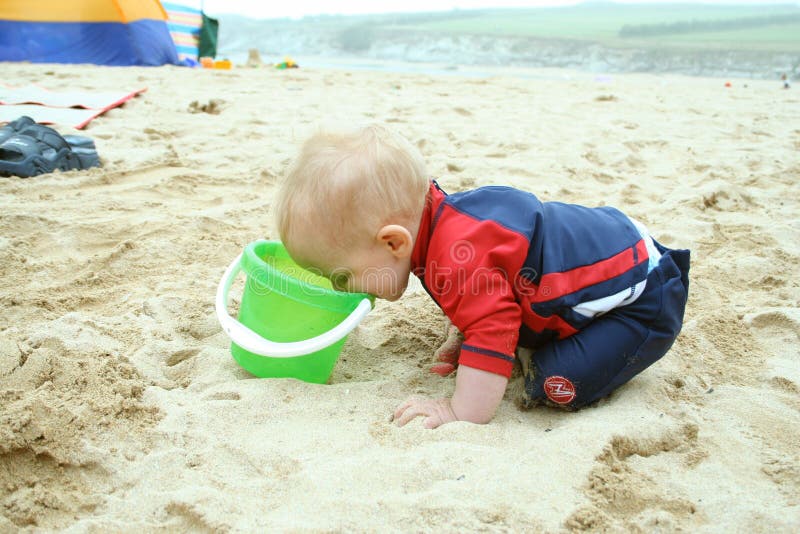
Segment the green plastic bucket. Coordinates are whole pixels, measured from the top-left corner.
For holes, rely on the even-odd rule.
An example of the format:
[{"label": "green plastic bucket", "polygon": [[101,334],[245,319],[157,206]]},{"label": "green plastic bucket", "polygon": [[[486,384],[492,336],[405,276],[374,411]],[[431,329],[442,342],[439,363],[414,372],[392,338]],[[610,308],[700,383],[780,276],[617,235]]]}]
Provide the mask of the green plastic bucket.
[{"label": "green plastic bucket", "polygon": [[[281,242],[260,240],[250,243],[226,270],[218,287],[216,299],[216,312],[224,331],[230,336],[232,357],[246,370],[257,377],[289,377],[315,383],[324,383],[328,380],[348,334],[366,315],[372,307],[373,298],[367,294],[333,291],[329,280],[304,269],[293,262]],[[247,275],[237,320],[230,316],[227,310],[228,294],[233,281],[242,270]]]}]

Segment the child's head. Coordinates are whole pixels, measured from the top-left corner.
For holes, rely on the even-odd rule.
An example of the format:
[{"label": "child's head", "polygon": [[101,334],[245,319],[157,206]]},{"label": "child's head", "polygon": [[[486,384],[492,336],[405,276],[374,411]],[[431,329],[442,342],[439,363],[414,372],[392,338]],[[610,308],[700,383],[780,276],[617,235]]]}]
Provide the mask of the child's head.
[{"label": "child's head", "polygon": [[[306,267],[317,269],[331,278],[337,287],[353,291],[364,290],[385,298],[397,298],[408,281],[400,279],[410,256],[429,185],[429,181],[422,156],[406,139],[379,125],[370,125],[354,131],[344,132],[319,132],[306,141],[289,171],[278,195],[276,206],[278,229],[281,239],[294,259]],[[351,278],[348,284],[343,283],[344,276]]]}]

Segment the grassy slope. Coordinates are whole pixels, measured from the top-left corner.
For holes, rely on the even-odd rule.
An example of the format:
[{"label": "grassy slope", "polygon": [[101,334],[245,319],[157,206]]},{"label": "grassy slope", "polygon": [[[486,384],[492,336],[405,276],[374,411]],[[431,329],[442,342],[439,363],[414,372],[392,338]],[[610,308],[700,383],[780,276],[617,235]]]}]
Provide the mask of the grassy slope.
[{"label": "grassy slope", "polygon": [[688,4],[644,5],[587,4],[562,8],[487,10],[480,15],[452,12],[450,16],[427,22],[420,20],[376,22],[380,25],[439,33],[508,35],[596,41],[609,46],[665,46],[800,51],[800,23],[715,32],[663,35],[655,37],[622,39],[617,35],[622,25],[660,24],[696,20],[720,20],[783,14],[799,14],[800,7],[790,5],[745,6],[693,5]]}]

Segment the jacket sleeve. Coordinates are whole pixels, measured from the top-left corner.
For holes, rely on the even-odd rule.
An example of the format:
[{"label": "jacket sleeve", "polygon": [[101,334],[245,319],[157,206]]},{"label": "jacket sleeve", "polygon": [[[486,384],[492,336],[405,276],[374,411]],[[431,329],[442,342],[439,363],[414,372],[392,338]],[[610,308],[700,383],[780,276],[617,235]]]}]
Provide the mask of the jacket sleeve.
[{"label": "jacket sleeve", "polygon": [[[449,225],[441,225],[429,249],[425,277],[426,284],[431,294],[445,313],[465,337],[458,363],[507,377],[511,375],[522,316],[521,310],[512,285],[524,260],[529,244],[527,237],[507,229],[492,221],[476,221],[468,218]],[[456,228],[448,233],[444,227]],[[452,217],[466,217],[460,213]]]}]

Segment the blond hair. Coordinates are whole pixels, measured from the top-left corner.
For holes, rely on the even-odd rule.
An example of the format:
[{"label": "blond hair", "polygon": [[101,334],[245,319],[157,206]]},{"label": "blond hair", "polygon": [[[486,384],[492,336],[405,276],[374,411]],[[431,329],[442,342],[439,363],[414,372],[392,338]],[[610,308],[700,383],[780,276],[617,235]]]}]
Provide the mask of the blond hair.
[{"label": "blond hair", "polygon": [[417,149],[401,136],[380,125],[370,125],[351,132],[318,132],[305,142],[298,157],[291,166],[280,188],[275,206],[278,230],[282,241],[287,244],[297,234],[299,228],[305,229],[304,236],[317,235],[321,242],[315,244],[329,251],[331,247],[345,249],[366,238],[372,238],[382,225],[390,223],[406,224],[421,216],[429,184],[423,158]]}]

